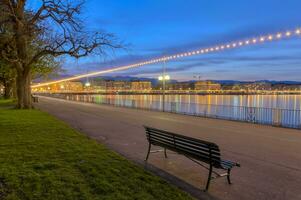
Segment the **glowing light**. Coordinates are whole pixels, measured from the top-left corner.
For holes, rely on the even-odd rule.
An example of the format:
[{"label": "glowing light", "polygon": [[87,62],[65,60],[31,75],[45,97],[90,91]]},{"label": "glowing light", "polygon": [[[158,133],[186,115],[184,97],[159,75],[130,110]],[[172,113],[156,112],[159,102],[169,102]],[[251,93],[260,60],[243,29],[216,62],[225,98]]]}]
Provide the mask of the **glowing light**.
[{"label": "glowing light", "polygon": [[158,79],[160,81],[166,80],[170,80],[170,76],[169,75],[165,75],[163,76],[159,76]]},{"label": "glowing light", "polygon": [[[142,62],[136,63],[129,65],[117,67],[115,67],[105,70],[79,75],[72,77],[44,83],[39,83],[30,87],[35,88],[36,88],[44,86],[48,86],[53,84],[60,83],[68,81],[76,80],[88,77],[96,76],[108,73],[110,73],[118,71],[126,70],[139,67],[146,65],[162,62],[168,60],[178,59],[178,58],[190,56],[207,53],[218,51],[221,51],[225,49],[236,48],[246,45],[255,44],[260,41],[262,43],[275,40],[273,38],[282,39],[294,36],[300,36],[301,34],[301,29],[299,28],[292,31],[280,32],[273,34],[265,35],[267,36],[253,37],[252,39],[248,39],[243,41],[234,41],[230,43],[225,44],[221,44],[217,46],[216,45],[195,51],[189,52],[185,52],[178,54],[157,58]],[[48,87],[48,91],[52,88]],[[287,37],[282,37],[285,36]]]},{"label": "glowing light", "polygon": [[60,85],[60,88],[63,89],[65,88],[64,85]]},{"label": "glowing light", "polygon": [[85,85],[86,87],[90,87],[91,85],[91,83],[90,82],[86,82]]}]

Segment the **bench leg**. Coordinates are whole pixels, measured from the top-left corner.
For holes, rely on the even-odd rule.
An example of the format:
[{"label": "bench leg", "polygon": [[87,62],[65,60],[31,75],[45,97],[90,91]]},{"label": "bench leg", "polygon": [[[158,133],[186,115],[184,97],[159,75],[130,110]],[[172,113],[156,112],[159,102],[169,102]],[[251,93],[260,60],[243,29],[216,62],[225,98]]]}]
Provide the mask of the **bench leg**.
[{"label": "bench leg", "polygon": [[147,155],[145,161],[147,161],[148,160],[151,148],[151,143],[149,143],[149,145]]},{"label": "bench leg", "polygon": [[227,172],[227,178],[228,184],[232,184],[231,181],[230,177],[231,169],[228,169]]},{"label": "bench leg", "polygon": [[167,155],[166,148],[164,148],[164,153],[166,159],[167,157]]},{"label": "bench leg", "polygon": [[212,173],[212,165],[210,165],[208,178],[206,186],[205,192],[208,191],[210,184]]}]

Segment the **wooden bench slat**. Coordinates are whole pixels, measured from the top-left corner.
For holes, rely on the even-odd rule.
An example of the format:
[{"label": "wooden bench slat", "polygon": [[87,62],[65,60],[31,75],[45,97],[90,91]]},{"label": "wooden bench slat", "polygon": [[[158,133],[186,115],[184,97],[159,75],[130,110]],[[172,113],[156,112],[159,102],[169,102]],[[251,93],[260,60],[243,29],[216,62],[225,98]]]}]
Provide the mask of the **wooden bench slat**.
[{"label": "wooden bench slat", "polygon": [[[221,159],[221,155],[219,147],[214,143],[201,140],[185,136],[170,132],[149,127],[143,127],[145,128],[147,140],[149,141],[149,148],[148,153],[146,159],[147,160],[151,149],[151,145],[161,146],[161,147],[165,148],[165,156],[167,156],[166,149],[182,154],[209,170],[208,180],[207,181],[206,190],[208,190],[211,178],[217,178],[212,176],[212,172],[216,173],[217,177],[221,177],[226,176],[229,184],[231,183],[230,178],[230,172],[233,167],[236,166],[240,167],[240,164],[234,162]],[[213,166],[215,168],[222,169],[227,171],[228,173],[220,174],[212,170]],[[209,168],[206,167],[198,162],[196,161],[200,161],[208,164]]]},{"label": "wooden bench slat", "polygon": [[[162,136],[157,135],[153,135],[151,136],[147,136],[147,139],[151,141],[149,142],[152,142],[153,138],[157,140],[157,141],[161,140],[165,142],[167,142],[174,146],[176,148],[178,147],[176,146],[181,146],[186,147],[186,148],[191,150],[192,151],[196,151],[198,153],[202,153],[208,155],[209,155],[210,151],[208,148],[206,148],[200,147],[195,145],[193,146],[188,143],[184,143],[184,142],[177,140],[176,142],[174,138],[169,138]],[[212,151],[212,156],[218,158],[220,157],[220,153],[218,152]]]},{"label": "wooden bench slat", "polygon": [[194,145],[201,146],[207,148],[208,148],[209,145],[213,151],[214,150],[219,151],[218,146],[213,143],[203,143],[203,141],[199,140],[200,141],[196,140],[189,140],[189,137],[180,137],[180,136],[175,134],[171,135],[170,133],[170,135],[166,134],[167,133],[162,134],[158,131],[152,131],[148,130],[147,133],[151,134],[155,135],[153,134],[159,135],[163,135],[167,137],[173,137],[173,135],[176,140],[177,138],[177,141],[181,141],[189,143]]}]

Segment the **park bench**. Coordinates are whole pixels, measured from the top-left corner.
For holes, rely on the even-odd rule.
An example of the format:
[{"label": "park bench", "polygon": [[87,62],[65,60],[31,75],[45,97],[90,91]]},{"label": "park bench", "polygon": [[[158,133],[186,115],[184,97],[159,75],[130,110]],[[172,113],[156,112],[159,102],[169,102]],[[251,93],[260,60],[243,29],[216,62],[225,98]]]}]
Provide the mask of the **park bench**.
[{"label": "park bench", "polygon": [[34,103],[38,103],[39,99],[38,96],[32,95],[31,94],[32,100]]},{"label": "park bench", "polygon": [[[167,159],[167,149],[183,155],[185,156],[199,165],[205,168],[210,171],[209,172],[205,191],[209,190],[210,180],[221,177],[227,177],[228,184],[231,184],[230,176],[231,170],[234,166],[240,167],[240,164],[238,163],[226,160],[222,160],[219,147],[214,143],[209,142],[185,136],[150,127],[144,126],[146,132],[146,136],[149,144],[147,155],[145,161],[147,161],[150,153],[159,152],[157,151],[151,151],[152,145],[159,146],[164,148],[164,154]],[[214,168],[220,171],[224,171],[226,173],[220,173],[213,170]]]}]

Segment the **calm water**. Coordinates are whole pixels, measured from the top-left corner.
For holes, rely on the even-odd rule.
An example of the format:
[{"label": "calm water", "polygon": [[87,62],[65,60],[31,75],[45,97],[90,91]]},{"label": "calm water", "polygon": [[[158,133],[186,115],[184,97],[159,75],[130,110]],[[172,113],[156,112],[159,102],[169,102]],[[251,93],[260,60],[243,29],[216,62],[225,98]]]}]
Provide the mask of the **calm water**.
[{"label": "calm water", "polygon": [[[249,107],[272,108],[288,109],[297,110],[301,110],[301,95],[166,95],[165,100],[167,102],[176,102],[182,104],[204,104],[217,105],[236,106]],[[129,102],[133,100],[138,104],[143,104],[153,102],[162,102],[162,95],[88,95],[100,103],[109,101],[113,103]]]},{"label": "calm water", "polygon": [[69,100],[101,104],[108,104],[117,106],[155,110],[170,112],[189,115],[202,116],[214,118],[235,120],[240,121],[286,127],[301,129],[301,95],[166,95],[165,99],[164,110],[163,107],[163,95],[103,95],[95,94],[91,95],[81,94],[45,94],[50,96]]}]

